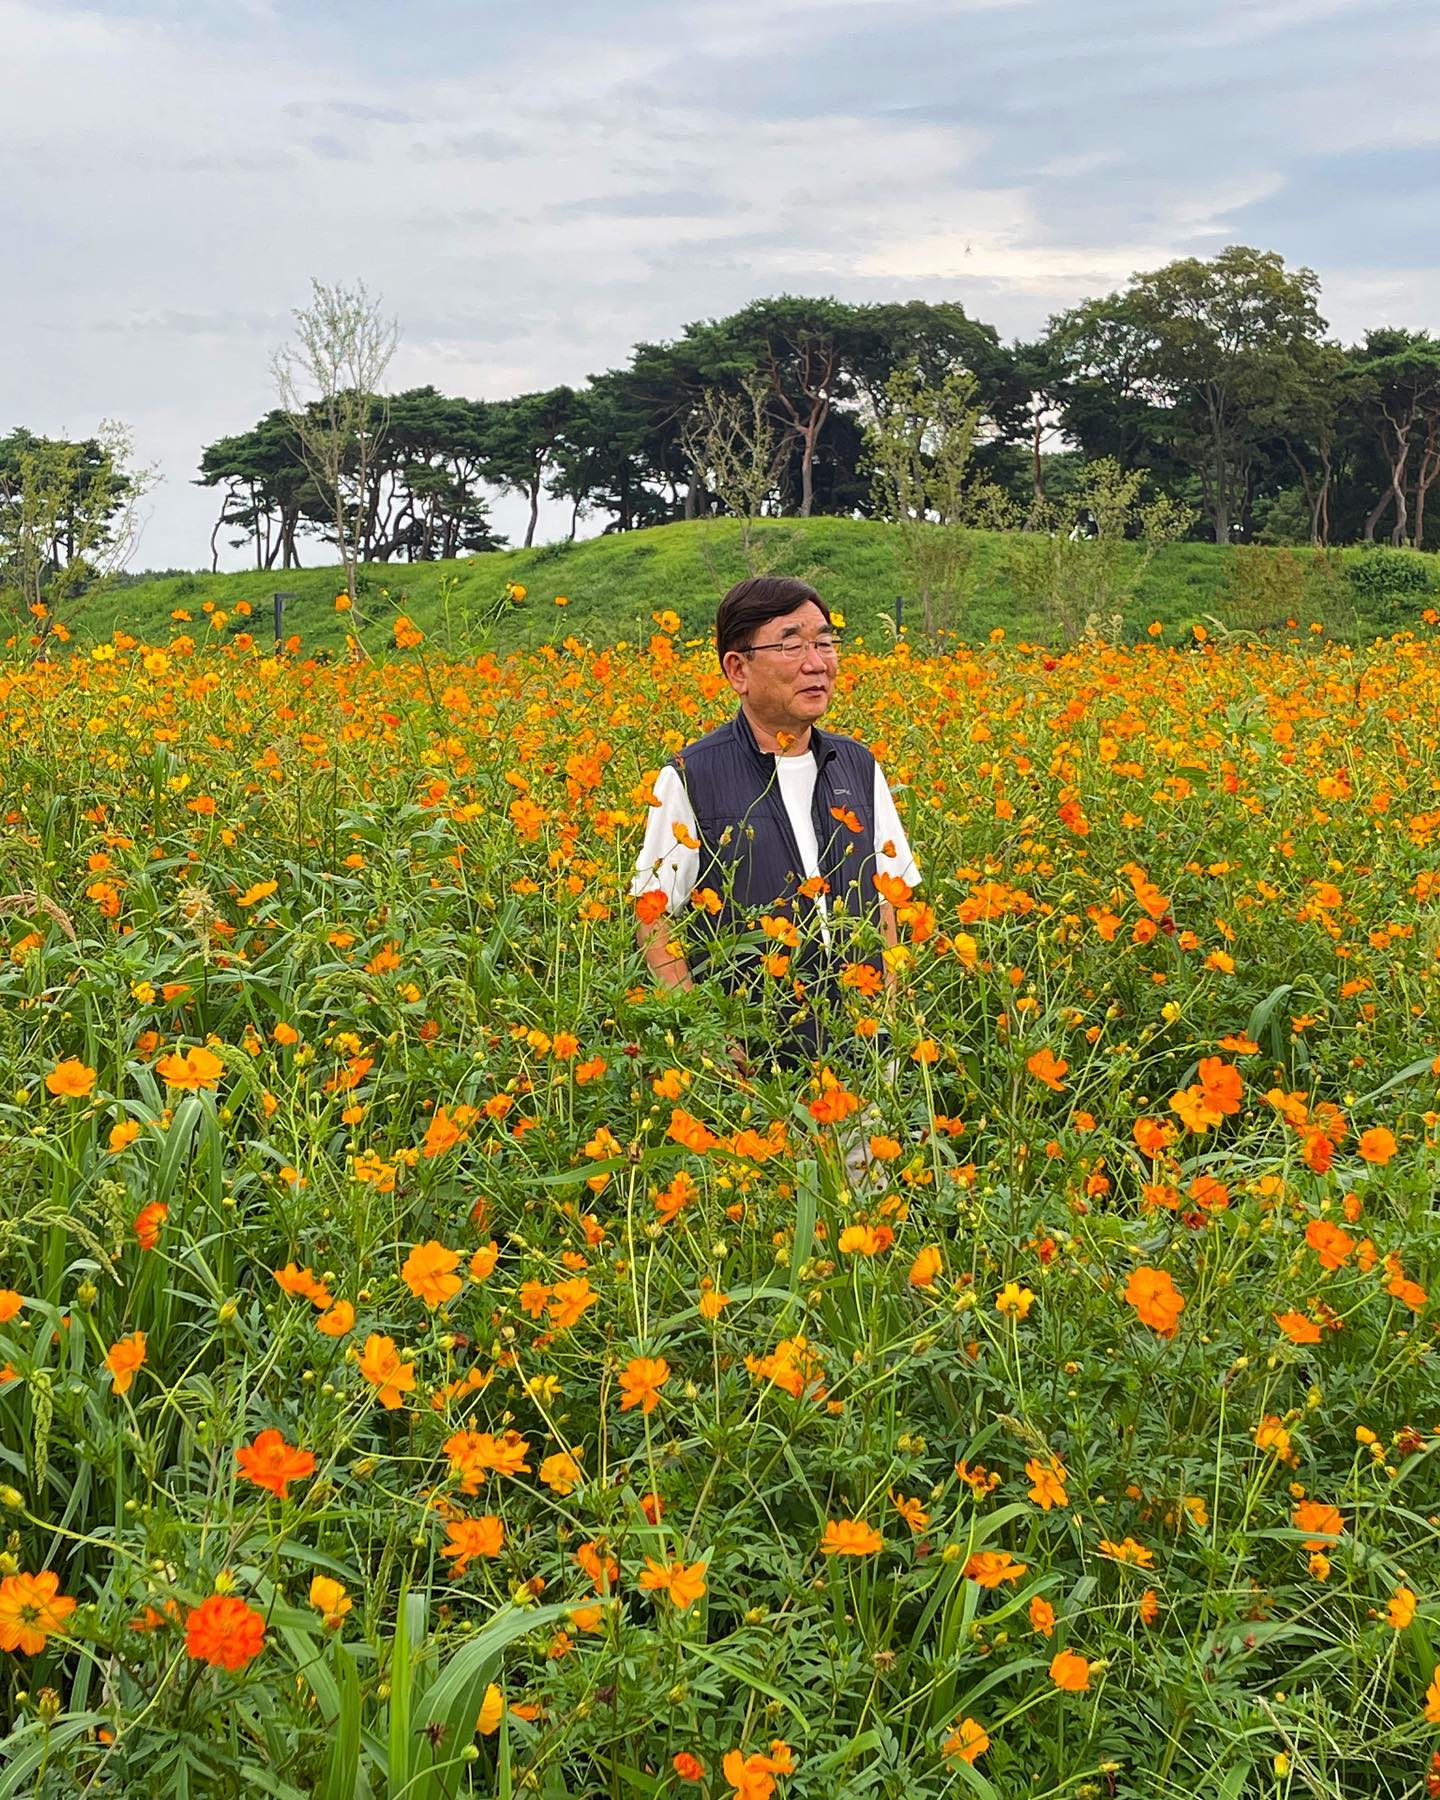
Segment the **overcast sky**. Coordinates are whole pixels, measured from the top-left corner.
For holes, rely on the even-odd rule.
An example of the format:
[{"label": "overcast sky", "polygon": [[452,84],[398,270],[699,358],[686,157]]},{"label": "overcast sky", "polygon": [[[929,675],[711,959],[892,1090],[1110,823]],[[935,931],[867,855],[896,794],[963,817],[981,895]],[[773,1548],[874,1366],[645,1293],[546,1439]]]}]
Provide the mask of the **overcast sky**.
[{"label": "overcast sky", "polygon": [[378,290],[403,327],[392,379],[485,398],[568,381],[623,362],[630,345],[783,290],[848,298],[956,298],[1008,338],[1035,332],[1053,311],[1171,258],[1248,242],[1318,271],[1331,330],[1349,340],[1371,323],[1440,326],[1440,11],[1433,0],[616,0],[356,0],[320,5],[298,0],[0,0],[0,53],[4,57],[0,425],[80,436],[108,416],[131,426],[141,458],[160,465],[136,566],[204,566],[217,496],[191,485],[202,444],[250,424],[274,402],[266,365],[315,275]]}]

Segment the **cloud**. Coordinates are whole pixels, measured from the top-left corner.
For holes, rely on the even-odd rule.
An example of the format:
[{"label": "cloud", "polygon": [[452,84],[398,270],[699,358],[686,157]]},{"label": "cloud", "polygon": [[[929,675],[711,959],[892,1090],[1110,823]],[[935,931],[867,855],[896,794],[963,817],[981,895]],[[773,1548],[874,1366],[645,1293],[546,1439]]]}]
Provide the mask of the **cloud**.
[{"label": "cloud", "polygon": [[366,281],[403,323],[394,381],[491,396],[570,381],[623,362],[630,346],[777,291],[958,299],[1010,337],[1033,334],[1052,312],[1172,257],[1252,241],[1321,272],[1324,310],[1349,336],[1382,317],[1435,324],[1432,173],[1440,26],[1426,0],[1228,0],[1180,11],[1145,0],[613,0],[556,0],[532,9],[414,0],[399,15],[368,0],[342,10],[226,0],[0,0],[10,78],[0,126],[0,227],[21,276],[0,288],[0,331],[12,347],[6,406],[35,429],[89,431],[102,415],[128,419],[143,455],[164,465],[143,557],[172,564],[206,557],[214,498],[190,486],[202,444],[249,423],[274,403],[266,366],[315,276]]}]

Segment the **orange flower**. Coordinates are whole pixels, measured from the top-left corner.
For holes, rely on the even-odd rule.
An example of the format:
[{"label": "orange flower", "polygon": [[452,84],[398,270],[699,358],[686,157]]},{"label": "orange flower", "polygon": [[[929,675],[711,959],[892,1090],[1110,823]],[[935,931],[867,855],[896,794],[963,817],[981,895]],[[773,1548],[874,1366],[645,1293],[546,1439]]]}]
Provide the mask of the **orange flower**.
[{"label": "orange flower", "polygon": [[253,1483],[268,1490],[281,1500],[288,1498],[288,1486],[291,1481],[308,1478],[315,1470],[315,1456],[308,1450],[287,1444],[279,1429],[269,1428],[260,1432],[252,1443],[236,1450],[236,1465],[240,1472]]},{"label": "orange flower", "polygon": [[401,1270],[401,1276],[414,1295],[430,1307],[441,1306],[459,1293],[464,1281],[455,1271],[460,1263],[460,1253],[432,1239],[411,1249]]},{"label": "orange flower", "polygon": [[547,1304],[547,1315],[555,1329],[565,1329],[575,1324],[589,1306],[595,1303],[599,1297],[585,1277],[579,1277],[555,1283]]},{"label": "orange flower", "polygon": [[963,1717],[942,1746],[942,1754],[972,1765],[990,1746],[990,1739],[983,1726],[971,1717]]},{"label": "orange flower", "polygon": [[1397,1140],[1391,1131],[1384,1127],[1371,1127],[1360,1134],[1357,1147],[1359,1156],[1368,1163],[1384,1167],[1394,1156],[1398,1150]]},{"label": "orange flower", "polygon": [[422,1148],[422,1154],[427,1159],[434,1159],[464,1139],[465,1132],[444,1106],[438,1108],[430,1120]]},{"label": "orange flower", "polygon": [[668,908],[668,895],[664,888],[657,888],[646,891],[634,899],[634,908],[639,921],[646,926],[652,924],[662,916]]},{"label": "orange flower", "polygon": [[820,1547],[822,1554],[858,1557],[877,1553],[884,1548],[884,1538],[880,1532],[862,1520],[842,1519],[827,1522]]},{"label": "orange flower", "polygon": [[1053,1457],[1048,1462],[1030,1458],[1025,1465],[1025,1474],[1032,1484],[1028,1495],[1042,1510],[1049,1511],[1052,1506],[1068,1507],[1068,1495],[1065,1485],[1067,1474],[1063,1464]]},{"label": "orange flower", "polygon": [[353,1328],[356,1314],[354,1306],[349,1300],[339,1299],[327,1308],[316,1321],[316,1329],[326,1336],[337,1338],[347,1335]]},{"label": "orange flower", "polygon": [[59,1594],[59,1578],[54,1572],[46,1571],[33,1575],[20,1572],[0,1579],[0,1649],[36,1656],[45,1649],[48,1636],[63,1629],[65,1621],[78,1604],[73,1598]]},{"label": "orange flower", "polygon": [[1036,1596],[1030,1603],[1028,1610],[1029,1619],[1033,1630],[1038,1634],[1048,1638],[1052,1635],[1056,1617],[1053,1606],[1042,1597]]},{"label": "orange flower", "polygon": [[1312,1219],[1306,1227],[1306,1243],[1316,1252],[1322,1267],[1329,1272],[1339,1270],[1354,1248],[1354,1240],[1349,1234],[1326,1219]]},{"label": "orange flower", "polygon": [[168,1215],[168,1205],[162,1202],[151,1202],[142,1208],[132,1224],[140,1247],[144,1251],[153,1250],[158,1244],[162,1227]]},{"label": "orange flower", "polygon": [[1425,1694],[1424,1716],[1431,1723],[1440,1725],[1440,1666],[1436,1666]]},{"label": "orange flower", "polygon": [[452,1434],[442,1446],[450,1462],[452,1474],[460,1480],[462,1491],[475,1494],[492,1473],[503,1476],[530,1472],[526,1457],[530,1447],[529,1442],[512,1429],[497,1437],[489,1432],[463,1431]]},{"label": "orange flower", "polygon": [[619,1567],[617,1560],[606,1552],[603,1540],[590,1540],[579,1545],[575,1552],[575,1562],[589,1578],[597,1590],[613,1589],[618,1581]]},{"label": "orange flower", "polygon": [[584,1479],[584,1470],[575,1453],[571,1451],[560,1451],[545,1457],[540,1465],[539,1474],[540,1480],[561,1496],[568,1496]]},{"label": "orange flower", "polygon": [[1346,1528],[1342,1514],[1333,1506],[1307,1498],[1297,1505],[1293,1514],[1293,1523],[1296,1528],[1311,1535],[1304,1540],[1303,1547],[1308,1550],[1324,1550],[1330,1547]]},{"label": "orange flower", "polygon": [[638,1404],[647,1415],[654,1410],[660,1398],[659,1389],[670,1379],[671,1370],[665,1358],[640,1357],[630,1361],[620,1375],[621,1400],[620,1411],[628,1410]]},{"label": "orange flower", "polygon": [[188,1613],[186,1627],[186,1651],[192,1659],[235,1672],[243,1668],[258,1655],[264,1644],[265,1628],[264,1617],[236,1595],[214,1594]]},{"label": "orange flower", "polygon": [[1026,1065],[1029,1072],[1045,1085],[1057,1093],[1064,1091],[1065,1084],[1059,1079],[1068,1071],[1069,1062],[1062,1058],[1057,1059],[1047,1046],[1030,1055]]},{"label": "orange flower", "polygon": [[1298,1344],[1314,1344],[1320,1342],[1322,1336],[1320,1326],[1303,1313],[1292,1310],[1280,1315],[1275,1315],[1275,1321],[1283,1333],[1292,1341]]},{"label": "orange flower", "polygon": [[680,1779],[687,1782],[696,1783],[704,1780],[706,1772],[705,1765],[693,1755],[687,1752],[679,1752],[672,1759],[672,1766]]},{"label": "orange flower", "polygon": [[225,1072],[225,1066],[221,1059],[206,1047],[196,1046],[182,1053],[173,1052],[159,1059],[154,1067],[169,1087],[189,1091],[215,1088]]},{"label": "orange flower", "polygon": [[367,1338],[357,1366],[362,1377],[377,1389],[376,1398],[385,1409],[393,1410],[403,1406],[403,1395],[414,1387],[416,1376],[412,1366],[403,1361],[392,1337],[372,1333]]},{"label": "orange flower", "polygon": [[1392,1629],[1399,1630],[1406,1629],[1414,1619],[1417,1609],[1417,1596],[1409,1587],[1401,1585],[1390,1598],[1387,1605],[1387,1622]]},{"label": "orange flower", "polygon": [[112,1393],[122,1395],[128,1391],[139,1368],[144,1364],[146,1357],[146,1337],[145,1332],[137,1331],[113,1343],[103,1361],[112,1374]]},{"label": "orange flower", "polygon": [[666,1135],[697,1154],[705,1154],[719,1142],[718,1138],[705,1125],[682,1108],[674,1107]]},{"label": "orange flower", "polygon": [[25,1303],[24,1298],[18,1291],[11,1289],[0,1289],[0,1324],[6,1323],[18,1315]]},{"label": "orange flower", "polygon": [[498,1262],[499,1248],[493,1237],[488,1243],[476,1249],[470,1258],[469,1271],[472,1281],[478,1282],[486,1280],[493,1272]]},{"label": "orange flower", "polygon": [[887,1225],[856,1224],[845,1227],[841,1232],[838,1242],[838,1248],[842,1254],[856,1254],[869,1258],[883,1253],[890,1248],[894,1241],[894,1229]]},{"label": "orange flower", "polygon": [[1167,1272],[1143,1266],[1132,1272],[1126,1286],[1125,1299],[1136,1311],[1140,1321],[1165,1338],[1174,1337],[1179,1317],[1186,1303]]},{"label": "orange flower", "polygon": [[931,1286],[943,1268],[943,1259],[939,1247],[927,1246],[920,1250],[913,1261],[908,1274],[908,1283],[916,1287],[927,1288]]},{"label": "orange flower", "polygon": [[1099,1543],[1099,1550],[1101,1554],[1121,1564],[1138,1567],[1151,1567],[1154,1562],[1154,1553],[1131,1537],[1127,1535],[1118,1543],[1103,1537]]},{"label": "orange flower", "polygon": [[477,1518],[459,1517],[447,1523],[447,1541],[439,1553],[453,1560],[453,1574],[461,1576],[472,1559],[479,1557],[487,1558],[498,1556],[504,1545],[504,1529],[502,1521],[495,1515],[485,1515]]},{"label": "orange flower", "polygon": [[110,1131],[107,1144],[108,1152],[113,1155],[119,1155],[139,1137],[141,1128],[137,1121],[127,1118],[116,1123]]},{"label": "orange flower", "polygon": [[930,1521],[930,1514],[919,1497],[909,1497],[892,1489],[889,1497],[896,1510],[913,1532],[919,1533],[928,1528]]},{"label": "orange flower", "polygon": [[1137,1603],[1137,1611],[1142,1623],[1147,1626],[1153,1624],[1160,1614],[1161,1609],[1157,1594],[1153,1588],[1147,1588],[1140,1597]]},{"label": "orange flower", "polygon": [[45,1078],[45,1087],[52,1096],[62,1098],[83,1098],[93,1090],[97,1072],[78,1060],[72,1058],[61,1061]]},{"label": "orange flower", "polygon": [[686,1610],[707,1591],[706,1566],[703,1561],[688,1565],[678,1560],[665,1565],[647,1556],[645,1568],[638,1578],[638,1586],[645,1591],[666,1592],[677,1609]]},{"label": "orange flower", "polygon": [[1050,1678],[1061,1690],[1078,1692],[1087,1690],[1090,1686],[1091,1664],[1087,1659],[1071,1651],[1061,1650],[1053,1657],[1049,1669]]},{"label": "orange flower", "polygon": [[1014,1561],[1007,1551],[981,1551],[973,1553],[968,1559],[963,1570],[965,1577],[988,1589],[994,1589],[1004,1582],[1016,1580],[1027,1571],[1028,1566]]}]

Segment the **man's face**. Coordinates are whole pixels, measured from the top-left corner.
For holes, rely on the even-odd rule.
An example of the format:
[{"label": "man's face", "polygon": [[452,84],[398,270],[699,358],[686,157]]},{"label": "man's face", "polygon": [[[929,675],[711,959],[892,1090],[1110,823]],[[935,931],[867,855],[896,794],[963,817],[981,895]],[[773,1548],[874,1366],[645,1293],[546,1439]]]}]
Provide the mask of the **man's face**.
[{"label": "man's face", "polygon": [[[823,715],[832,699],[837,659],[815,647],[815,637],[831,631],[821,610],[807,600],[788,613],[767,622],[755,631],[753,652],[728,651],[723,665],[735,691],[744,699],[750,712],[770,730],[801,731]],[[781,646],[789,646],[797,652],[789,656]]]}]

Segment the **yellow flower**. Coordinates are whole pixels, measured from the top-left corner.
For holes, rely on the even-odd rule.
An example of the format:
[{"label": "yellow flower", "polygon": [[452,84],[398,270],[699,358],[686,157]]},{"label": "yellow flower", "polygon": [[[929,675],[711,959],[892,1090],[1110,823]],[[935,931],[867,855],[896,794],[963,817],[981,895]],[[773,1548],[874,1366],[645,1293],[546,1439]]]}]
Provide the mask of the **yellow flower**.
[{"label": "yellow flower", "polygon": [[1036,1300],[1034,1292],[1014,1281],[1006,1283],[996,1297],[996,1310],[1003,1315],[1024,1321]]},{"label": "yellow flower", "polygon": [[331,1577],[317,1573],[312,1579],[309,1590],[309,1604],[324,1616],[324,1623],[327,1629],[337,1629],[346,1614],[352,1610],[353,1602],[343,1584]]},{"label": "yellow flower", "polygon": [[493,1735],[498,1729],[506,1709],[506,1702],[499,1687],[493,1683],[487,1685],[475,1731],[484,1736]]}]

